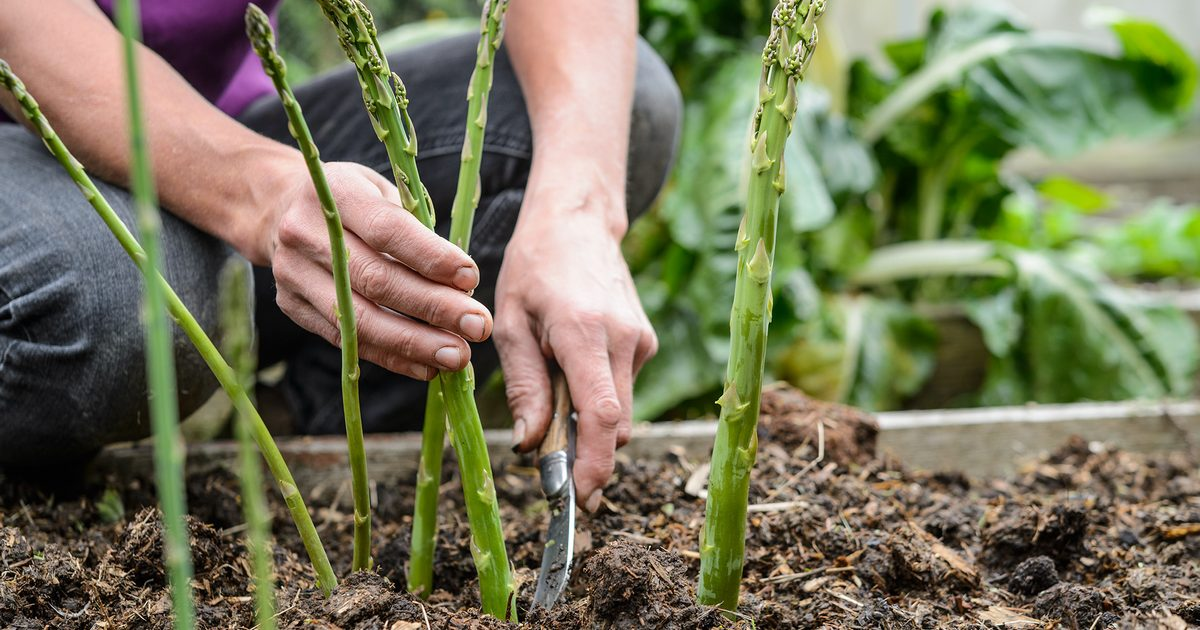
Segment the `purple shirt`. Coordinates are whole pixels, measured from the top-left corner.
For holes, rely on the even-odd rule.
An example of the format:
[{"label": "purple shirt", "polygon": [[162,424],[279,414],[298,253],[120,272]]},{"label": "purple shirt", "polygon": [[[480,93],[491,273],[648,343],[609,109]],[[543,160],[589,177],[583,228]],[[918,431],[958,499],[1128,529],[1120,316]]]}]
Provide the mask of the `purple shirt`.
[{"label": "purple shirt", "polygon": [[[272,84],[261,68],[245,34],[244,12],[250,0],[141,0],[141,12],[144,44],[158,54],[201,94],[227,114],[235,116],[256,99],[273,91]],[[272,15],[280,0],[255,0],[260,7]],[[101,9],[112,18],[114,0],[96,0]]]}]

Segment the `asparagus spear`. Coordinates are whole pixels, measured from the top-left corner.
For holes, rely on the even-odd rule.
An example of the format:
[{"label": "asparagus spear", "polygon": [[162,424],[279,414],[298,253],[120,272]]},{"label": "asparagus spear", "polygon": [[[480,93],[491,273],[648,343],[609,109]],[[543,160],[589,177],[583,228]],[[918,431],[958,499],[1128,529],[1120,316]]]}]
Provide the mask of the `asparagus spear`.
[{"label": "asparagus spear", "polygon": [[419,177],[416,163],[417,143],[414,129],[406,110],[407,102],[406,90],[398,75],[392,72],[380,47],[372,14],[360,0],[317,0],[327,18],[336,28],[339,41],[345,53],[356,68],[365,103],[376,134],[385,146],[403,206],[428,227],[433,228],[435,217],[429,196]]},{"label": "asparagus spear", "polygon": [[[162,289],[170,316],[188,337],[232,401],[238,413],[249,419],[254,439],[278,485],[314,568],[319,586],[327,596],[338,583],[317,532],[293,478],[273,439],[232,368],[225,361],[207,334],[160,273],[156,271],[152,274],[154,282]],[[139,269],[145,272],[147,268],[147,254],[64,144],[41,112],[37,103],[7,63],[0,59],[0,84],[14,95],[25,115],[51,152],[75,182],[85,197]]]},{"label": "asparagus spear", "polygon": [[301,109],[286,79],[286,67],[275,47],[275,38],[267,16],[257,5],[249,4],[245,16],[247,33],[266,73],[271,79],[280,97],[289,122],[289,131],[298,143],[318,197],[321,203],[330,241],[342,356],[342,395],[352,481],[352,492],[355,512],[352,571],[371,569],[371,514],[369,480],[367,472],[358,385],[360,374],[355,316],[348,267],[348,256],[341,218],[325,175],[318,151]]},{"label": "asparagus spear", "polygon": [[[444,387],[467,388],[472,405],[460,400],[458,407],[467,416],[451,416],[459,426],[453,435],[466,436],[481,426],[474,404],[473,372],[468,370],[458,374],[443,374],[431,384],[423,432],[422,455],[414,514],[408,590],[426,597],[432,592],[432,555],[436,545],[437,491],[440,484],[441,461],[444,436]],[[482,14],[476,64],[467,89],[468,111],[460,168],[452,211],[450,241],[468,252],[474,214],[480,198],[479,175],[495,52],[501,44],[503,16],[507,9],[508,0],[486,2]],[[480,519],[479,528],[472,519],[472,533],[483,541],[480,548],[504,551],[502,532],[498,529],[499,515],[495,503],[473,505],[468,501],[468,517]],[[490,571],[501,570],[491,588],[494,605],[500,607],[502,594],[506,600],[511,592],[511,581],[506,560],[501,567],[488,567]],[[460,463],[487,456],[486,451],[465,455],[464,449],[478,448],[481,440],[470,438],[454,442]],[[489,488],[493,486],[489,465],[481,470],[484,477],[471,485]],[[463,478],[481,474],[478,467],[460,470]],[[481,589],[484,583],[481,570]]]},{"label": "asparagus spear", "polygon": [[161,223],[142,117],[137,64],[137,45],[141,37],[140,10],[138,1],[121,0],[116,4],[117,22],[122,34],[131,158],[130,171],[131,189],[139,230],[145,253],[143,272],[144,282],[143,313],[146,363],[153,442],[155,479],[164,524],[163,551],[171,591],[175,629],[190,629],[195,627],[195,614],[191,591],[193,569],[186,518],[187,513],[184,474],[183,438],[179,426],[177,390],[171,329],[166,317],[166,303],[163,289],[155,280],[162,263],[159,241]]},{"label": "asparagus spear", "polygon": [[763,65],[759,91],[759,104],[753,117],[750,179],[747,202],[736,246],[739,261],[731,319],[731,347],[724,392],[718,401],[721,411],[712,458],[708,496],[701,546],[701,568],[697,595],[700,603],[736,611],[744,559],[746,515],[750,472],[756,458],[758,421],[768,324],[771,316],[771,280],[779,196],[784,189],[782,157],[796,107],[796,82],[801,79],[817,40],[816,22],[826,6],[824,0],[780,0],[772,15],[771,30],[763,54]]},{"label": "asparagus spear", "polygon": [[[488,454],[474,397],[474,373],[470,366],[458,372],[443,372],[439,377],[451,432],[451,440],[457,452],[472,536],[471,547],[479,578],[483,613],[516,621],[515,599]],[[417,140],[407,109],[407,94],[399,77],[390,71],[384,51],[380,48],[373,18],[361,0],[318,0],[337,32],[344,51],[357,70],[365,104],[379,136],[387,148],[405,208],[414,213],[427,227],[433,228],[432,208],[416,167]],[[469,121],[463,161],[474,164],[475,173],[460,173],[459,197],[464,194],[463,177],[474,183],[465,190],[471,209],[458,212],[454,222],[464,219],[469,227],[451,227],[452,236],[460,236],[459,246],[466,250],[477,192],[478,162],[471,157],[480,155],[483,128],[486,122],[484,99],[491,84],[491,64],[500,40],[500,21],[508,3],[489,1],[485,6],[480,50],[470,98],[479,100]],[[437,428],[429,426],[424,439],[437,439]],[[437,447],[430,443],[423,445],[423,453]],[[429,531],[425,522],[422,530]]]},{"label": "asparagus spear", "polygon": [[408,591],[422,598],[428,598],[432,592],[432,579],[433,559],[436,547],[438,498],[445,442],[446,410],[440,378],[435,378],[429,383],[423,428],[420,460],[417,476],[407,584]]},{"label": "asparagus spear", "polygon": [[[259,461],[251,436],[251,420],[239,413],[233,425],[239,452],[239,476],[243,513],[246,524],[246,546],[250,555],[255,587],[254,597],[258,630],[274,630],[277,626],[275,620],[273,561],[269,539],[270,517],[263,488]],[[221,304],[223,343],[224,354],[230,358],[238,381],[246,391],[253,391],[256,359],[254,353],[248,273],[245,263],[239,260],[231,260],[223,271],[221,279]]]}]

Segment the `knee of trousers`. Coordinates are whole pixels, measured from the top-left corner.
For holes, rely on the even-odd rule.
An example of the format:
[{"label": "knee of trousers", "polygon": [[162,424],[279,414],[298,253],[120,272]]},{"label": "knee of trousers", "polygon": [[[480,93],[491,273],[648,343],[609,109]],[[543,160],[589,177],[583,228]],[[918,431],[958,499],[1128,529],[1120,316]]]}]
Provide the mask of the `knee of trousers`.
[{"label": "knee of trousers", "polygon": [[630,130],[628,189],[628,209],[631,220],[647,210],[662,189],[673,165],[680,140],[683,114],[683,102],[679,88],[669,68],[648,43],[639,37],[637,48],[637,67]]},{"label": "knee of trousers", "polygon": [[[25,225],[23,238],[0,241],[0,379],[0,465],[51,465],[85,457],[110,442],[144,437],[150,433],[142,309],[142,275],[98,218],[92,224],[68,236],[39,228],[37,220]],[[164,214],[163,248],[168,258],[164,274],[214,341],[218,325],[217,288],[219,270],[232,254],[223,244]],[[217,388],[215,379],[181,330],[171,322],[181,418],[199,406]]]}]

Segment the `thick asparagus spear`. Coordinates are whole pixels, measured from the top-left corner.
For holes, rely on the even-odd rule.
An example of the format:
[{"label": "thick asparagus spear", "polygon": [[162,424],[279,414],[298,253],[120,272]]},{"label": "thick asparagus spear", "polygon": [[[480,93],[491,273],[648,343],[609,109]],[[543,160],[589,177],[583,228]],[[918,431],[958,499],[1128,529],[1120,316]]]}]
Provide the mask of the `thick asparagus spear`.
[{"label": "thick asparagus spear", "polygon": [[[154,279],[164,293],[169,314],[189,338],[232,401],[238,413],[251,420],[251,427],[255,441],[276,481],[297,528],[316,573],[318,585],[327,596],[338,583],[317,532],[293,478],[273,439],[232,368],[225,361],[207,334],[163,277],[156,271]],[[26,116],[47,147],[76,183],[85,197],[139,269],[145,271],[147,258],[145,251],[99,191],[81,165],[69,151],[41,112],[37,103],[7,63],[0,59],[0,84],[14,95]]]},{"label": "thick asparagus spear", "polygon": [[[516,614],[511,577],[488,455],[474,396],[473,370],[469,365],[465,370],[440,374],[441,385],[451,432],[451,440],[457,452],[472,536],[471,546],[480,582],[482,611],[493,616],[515,620]],[[344,51],[357,70],[365,104],[381,140],[385,143],[405,206],[429,227],[433,228],[433,211],[416,167],[416,134],[406,110],[407,96],[400,78],[389,69],[384,51],[380,48],[372,16],[361,0],[318,0],[337,32]],[[491,82],[491,67],[495,49],[499,44],[499,24],[506,6],[506,2],[489,2],[485,9],[482,39],[487,40],[487,46],[481,45],[479,58],[485,62],[471,82],[482,81],[474,90],[476,99],[483,99]],[[468,133],[468,143],[481,141],[486,115],[480,115],[484,101],[480,100],[473,119],[468,120],[468,125],[477,124],[477,131]],[[452,234],[461,233],[464,251],[470,228],[451,227]],[[469,223],[474,212],[464,210],[458,214]],[[473,182],[479,181],[477,171],[473,174],[459,174]],[[468,198],[473,200],[477,192],[468,189]],[[473,148],[473,155],[481,154],[481,145]],[[434,429],[426,436],[436,438]],[[464,159],[469,150],[464,146]]]},{"label": "thick asparagus spear", "polygon": [[403,206],[429,227],[433,228],[435,217],[429,195],[420,180],[416,163],[417,143],[411,120],[406,112],[407,98],[405,88],[399,77],[390,70],[386,57],[380,49],[373,17],[361,0],[318,0],[327,18],[335,27],[342,48],[357,70],[364,101],[376,133],[385,146]]},{"label": "thick asparagus spear", "polygon": [[286,79],[286,67],[275,48],[275,39],[268,17],[257,5],[249,4],[245,16],[247,33],[266,73],[271,79],[279,95],[289,122],[289,131],[298,143],[322,207],[331,246],[332,266],[337,297],[337,313],[341,342],[342,368],[342,396],[351,471],[354,508],[354,538],[352,571],[371,569],[371,514],[369,480],[367,472],[359,395],[359,375],[357,333],[348,266],[348,255],[341,218],[325,175],[318,151],[300,107]]},{"label": "thick asparagus spear", "polygon": [[[414,515],[408,590],[427,597],[432,591],[432,555],[436,545],[437,491],[439,487],[444,426],[444,388],[449,387],[470,392],[470,405],[459,399],[457,406],[465,416],[450,416],[457,426],[452,435],[461,436],[454,444],[460,463],[487,457],[486,449],[479,453],[464,454],[464,450],[477,449],[482,439],[468,438],[481,425],[474,404],[473,373],[469,369],[459,373],[443,373],[431,384],[423,434],[422,453]],[[503,18],[509,0],[493,0],[485,4],[482,15],[476,63],[467,91],[468,111],[460,168],[452,211],[450,241],[468,252],[474,215],[480,196],[479,176],[494,58],[502,38]],[[468,500],[468,516],[472,521],[472,531],[482,549],[492,549],[490,556],[504,551],[503,536],[499,528],[498,508],[494,502],[473,505]],[[512,587],[505,555],[503,567],[489,566],[487,571],[499,571],[490,585],[494,605],[499,607],[502,594],[507,599]],[[463,477],[482,475],[487,477],[471,482],[474,487],[492,487],[490,465],[484,468],[460,469]],[[480,568],[482,589],[484,568]],[[499,612],[488,611],[497,616],[503,616]]]},{"label": "thick asparagus spear", "polygon": [[[254,597],[257,627],[261,630],[276,630],[273,567],[273,556],[270,544],[270,516],[262,483],[260,464],[251,436],[251,420],[239,413],[235,419],[234,428],[239,454],[239,481],[244,519],[246,524],[246,547],[250,555],[255,587]],[[221,325],[224,355],[229,357],[239,382],[246,391],[252,391],[255,381],[255,358],[251,315],[249,273],[243,260],[231,260],[222,272],[221,283]]]},{"label": "thick asparagus spear", "polygon": [[184,472],[183,438],[179,426],[177,388],[171,328],[166,316],[166,300],[162,288],[155,280],[162,265],[159,238],[161,223],[142,117],[137,61],[137,45],[141,38],[140,7],[136,0],[119,0],[116,6],[117,22],[122,35],[130,145],[130,181],[138,228],[145,253],[143,270],[144,286],[143,311],[146,364],[154,457],[155,482],[161,508],[164,528],[163,540],[164,558],[170,585],[175,629],[190,629],[195,627],[195,615],[191,587],[193,569],[186,518],[187,511]]},{"label": "thick asparagus spear", "polygon": [[745,212],[736,244],[739,260],[731,318],[731,349],[724,392],[719,401],[721,412],[713,451],[707,503],[701,546],[701,569],[697,594],[700,603],[736,611],[744,559],[746,515],[750,472],[756,458],[757,428],[768,326],[771,315],[771,280],[779,197],[784,189],[782,157],[796,107],[796,85],[809,61],[817,38],[816,22],[826,6],[824,0],[781,0],[773,12],[771,30],[764,51],[758,104],[753,121],[750,180]]}]

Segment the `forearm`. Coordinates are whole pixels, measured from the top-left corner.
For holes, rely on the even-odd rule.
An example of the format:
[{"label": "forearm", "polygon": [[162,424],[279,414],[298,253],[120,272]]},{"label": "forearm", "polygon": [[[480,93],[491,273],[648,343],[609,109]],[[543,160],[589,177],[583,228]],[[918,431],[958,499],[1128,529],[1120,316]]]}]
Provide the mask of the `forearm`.
[{"label": "forearm", "polygon": [[[166,62],[144,47],[138,63],[142,73],[142,99],[159,196],[163,205],[194,226],[228,241],[254,262],[265,263],[267,255],[260,235],[268,196],[284,181],[283,170],[300,159],[294,149],[260,136],[219,111],[189,86]],[[128,181],[129,148],[119,33],[93,5],[75,0],[9,0],[0,16],[0,58],[5,58],[23,78],[62,137],[88,169],[107,180],[124,184]],[[0,101],[10,115],[17,113],[11,101]]]},{"label": "forearm", "polygon": [[[598,3],[581,3],[568,0],[515,0],[508,13],[506,44],[523,91],[534,136],[534,154],[525,207],[517,224],[540,220],[555,212],[601,212],[610,231],[619,238],[629,225],[624,202],[630,119],[636,63],[637,3],[626,0]],[[554,203],[529,203],[528,196],[553,196]]]}]

